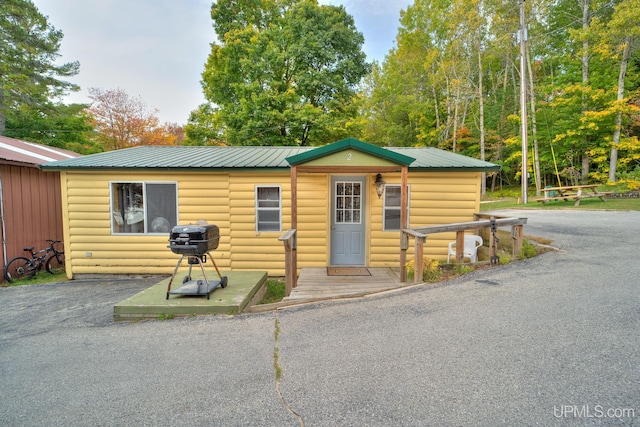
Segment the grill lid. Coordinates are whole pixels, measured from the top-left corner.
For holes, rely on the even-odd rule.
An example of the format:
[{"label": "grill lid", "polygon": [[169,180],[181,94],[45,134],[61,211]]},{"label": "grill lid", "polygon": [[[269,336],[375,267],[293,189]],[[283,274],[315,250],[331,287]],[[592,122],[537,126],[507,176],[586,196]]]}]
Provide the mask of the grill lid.
[{"label": "grill lid", "polygon": [[200,225],[178,225],[172,228],[169,241],[171,245],[167,246],[175,253],[185,255],[201,255],[213,250],[217,249],[220,236],[219,229],[216,225],[210,224]]}]

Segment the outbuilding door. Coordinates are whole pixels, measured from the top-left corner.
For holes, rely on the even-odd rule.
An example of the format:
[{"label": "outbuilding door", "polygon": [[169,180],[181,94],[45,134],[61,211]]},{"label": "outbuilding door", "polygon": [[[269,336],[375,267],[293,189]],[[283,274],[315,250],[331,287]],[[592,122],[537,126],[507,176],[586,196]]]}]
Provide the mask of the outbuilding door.
[{"label": "outbuilding door", "polygon": [[349,265],[358,266],[365,265],[365,212],[366,176],[348,176],[344,177],[332,176],[331,228],[330,245],[331,250],[330,259],[331,265]]}]

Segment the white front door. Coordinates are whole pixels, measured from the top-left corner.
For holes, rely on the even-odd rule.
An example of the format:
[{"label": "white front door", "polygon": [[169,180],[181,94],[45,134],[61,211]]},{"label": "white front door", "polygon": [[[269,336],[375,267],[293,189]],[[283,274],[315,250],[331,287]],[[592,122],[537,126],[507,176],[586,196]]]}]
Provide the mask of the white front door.
[{"label": "white front door", "polygon": [[330,260],[331,265],[347,265],[360,266],[365,265],[365,212],[366,176],[346,177],[333,176],[332,181],[332,198],[331,241],[330,245],[331,249]]}]

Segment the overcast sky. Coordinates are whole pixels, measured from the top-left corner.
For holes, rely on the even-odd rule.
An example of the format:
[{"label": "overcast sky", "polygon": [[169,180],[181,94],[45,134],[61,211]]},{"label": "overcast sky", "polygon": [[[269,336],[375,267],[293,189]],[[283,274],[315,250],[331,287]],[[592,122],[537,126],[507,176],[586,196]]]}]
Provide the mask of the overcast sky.
[{"label": "overcast sky", "polygon": [[[121,89],[131,96],[139,96],[148,106],[159,110],[157,115],[162,122],[186,124],[189,113],[204,101],[200,81],[211,43],[215,38],[210,16],[211,0],[32,0],[43,15],[48,16],[49,23],[64,34],[61,46],[61,62],[80,61],[80,73],[70,80],[81,86],[81,92],[69,96],[64,102],[89,103],[87,88]],[[382,61],[385,55],[395,44],[395,38],[399,24],[399,12],[410,4],[413,0],[318,0],[322,4],[344,5],[347,12],[354,17],[357,28],[365,37],[364,50],[369,60]]]}]

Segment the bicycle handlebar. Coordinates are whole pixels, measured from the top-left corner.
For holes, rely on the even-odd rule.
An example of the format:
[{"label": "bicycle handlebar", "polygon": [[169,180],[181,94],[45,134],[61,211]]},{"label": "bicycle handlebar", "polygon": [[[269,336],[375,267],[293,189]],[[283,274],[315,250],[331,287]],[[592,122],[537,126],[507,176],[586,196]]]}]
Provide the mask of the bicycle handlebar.
[{"label": "bicycle handlebar", "polygon": [[45,252],[47,253],[53,251],[57,251],[54,247],[55,242],[56,243],[64,243],[60,240],[58,240],[46,239],[46,241],[50,243],[50,246],[39,250],[35,252],[35,247],[32,247],[24,248],[25,253],[26,252],[30,252],[33,258],[37,254]]}]

